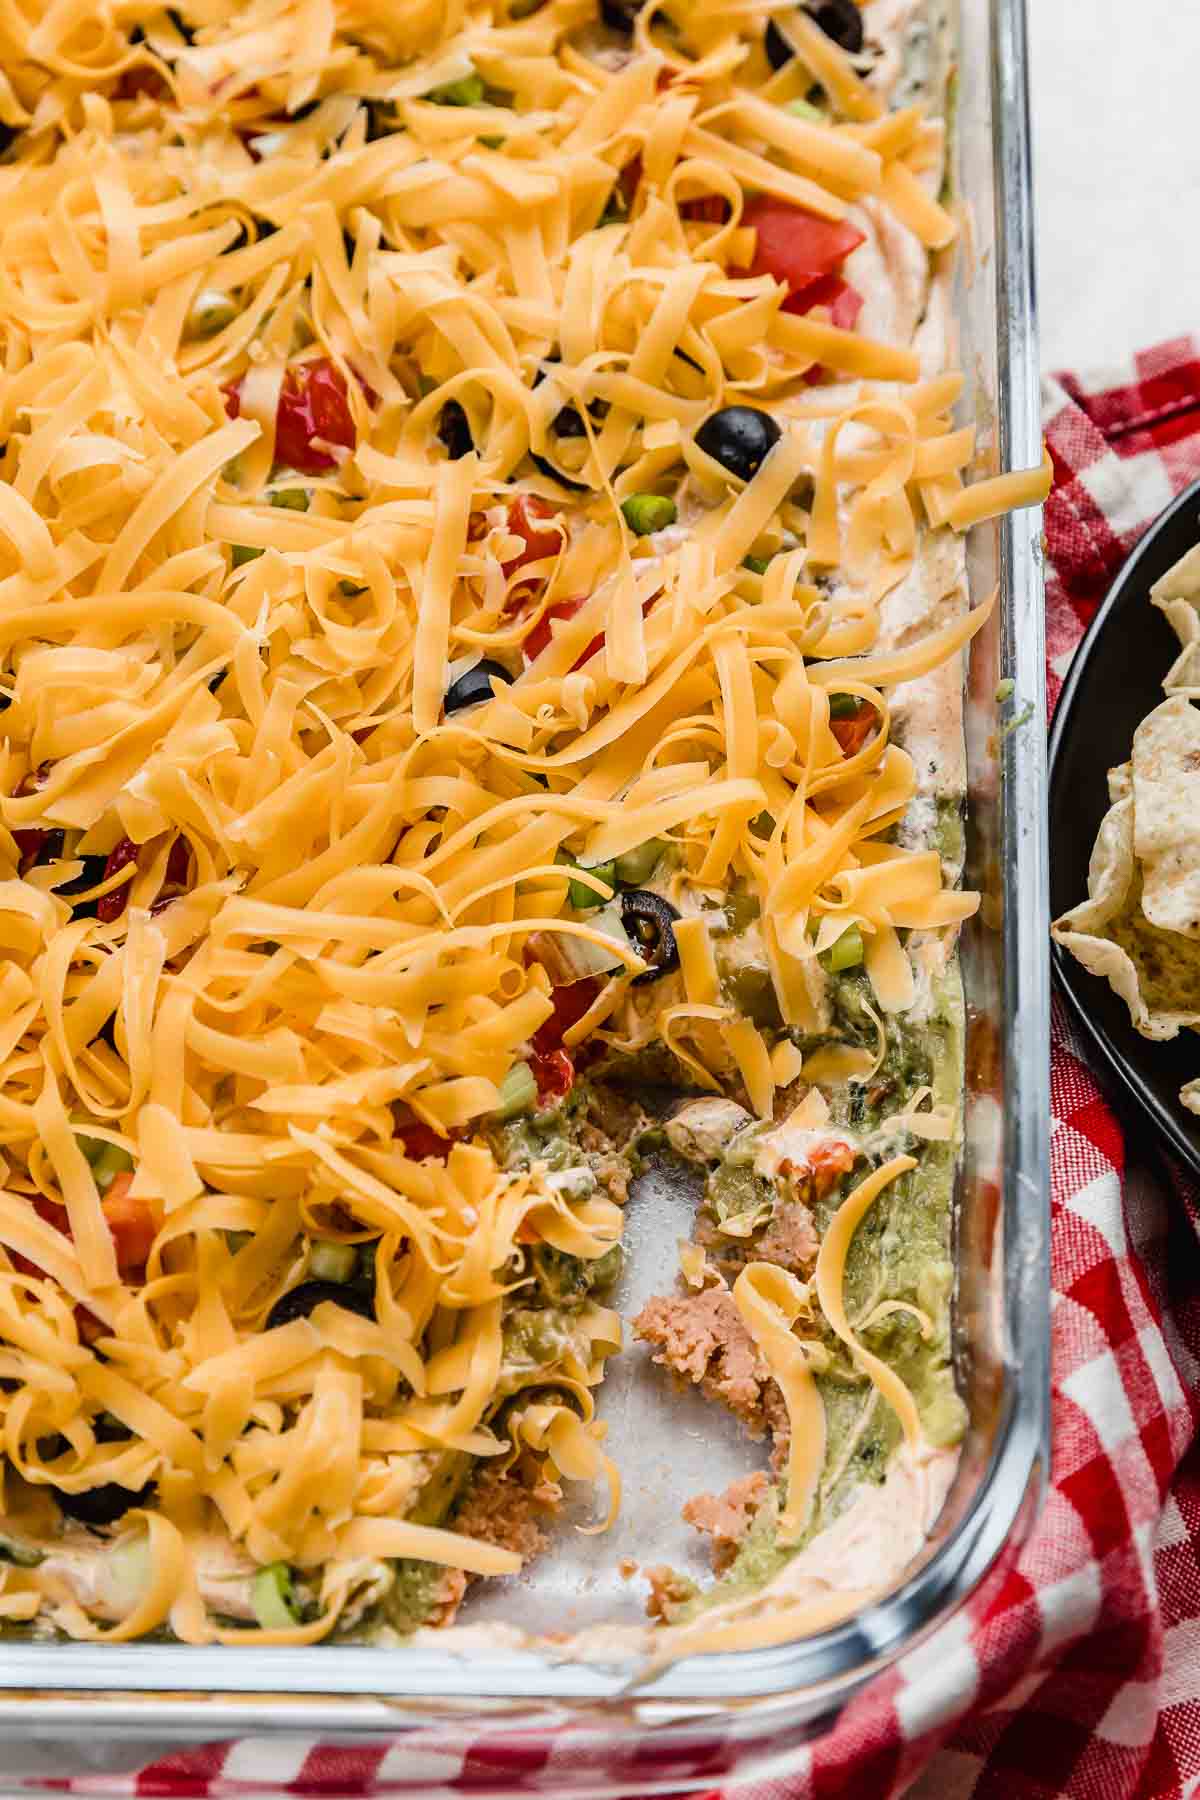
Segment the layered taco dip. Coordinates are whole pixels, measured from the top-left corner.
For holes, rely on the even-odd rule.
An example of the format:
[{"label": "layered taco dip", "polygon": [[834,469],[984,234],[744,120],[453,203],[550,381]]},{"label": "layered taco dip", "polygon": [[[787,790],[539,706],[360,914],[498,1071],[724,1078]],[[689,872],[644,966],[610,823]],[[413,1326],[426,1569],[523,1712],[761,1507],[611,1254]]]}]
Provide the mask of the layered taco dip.
[{"label": "layered taco dip", "polygon": [[[679,1643],[803,1630],[892,1582],[936,1516],[965,1420],[950,1364],[950,1215],[963,1059],[955,935],[978,901],[962,888],[962,652],[994,604],[966,591],[962,533],[1045,492],[1044,472],[999,473],[961,421],[948,281],[963,223],[946,172],[953,52],[939,0],[481,1],[195,0],[178,7],[25,3],[0,13],[0,1318],[0,1615],[10,1628],[114,1641],[164,1632],[187,1643],[395,1642],[452,1624],[471,1582],[507,1580],[552,1546],[565,1491],[593,1489],[591,1531],[618,1516],[622,1473],[605,1449],[603,1377],[615,1358],[653,1360],[745,1424],[747,1477],[727,1493],[691,1495],[686,1516],[712,1540],[712,1582],[661,1567],[637,1572],[656,1629]],[[614,1302],[625,1220],[650,1165],[697,1191],[677,1284],[623,1320]]]}]

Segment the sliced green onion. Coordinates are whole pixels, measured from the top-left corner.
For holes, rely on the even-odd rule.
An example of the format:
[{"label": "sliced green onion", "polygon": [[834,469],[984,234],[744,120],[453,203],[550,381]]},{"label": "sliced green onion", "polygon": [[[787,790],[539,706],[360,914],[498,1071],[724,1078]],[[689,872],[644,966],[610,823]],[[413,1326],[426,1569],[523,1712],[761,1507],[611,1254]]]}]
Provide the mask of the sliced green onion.
[{"label": "sliced green onion", "polygon": [[265,551],[260,547],[250,547],[242,545],[233,545],[232,550],[232,564],[235,569],[239,568],[263,555]]},{"label": "sliced green onion", "polygon": [[500,1084],[499,1093],[500,1103],[493,1116],[500,1120],[507,1120],[529,1110],[535,1105],[537,1098],[537,1084],[532,1072],[526,1062],[519,1062],[512,1066]]},{"label": "sliced green onion", "polygon": [[847,719],[856,717],[862,704],[858,696],[846,693],[837,692],[829,696],[829,715],[831,719]]},{"label": "sliced green onion", "polygon": [[786,104],[785,109],[795,116],[817,124],[824,124],[828,123],[826,115],[804,98],[796,98]]},{"label": "sliced green onion", "polygon": [[479,105],[484,101],[486,92],[484,80],[476,71],[469,75],[434,88],[425,97],[434,104],[467,107]]},{"label": "sliced green onion", "polygon": [[274,491],[270,497],[270,503],[273,507],[306,512],[309,507],[309,496],[307,490],[300,488],[289,488]]},{"label": "sliced green onion", "polygon": [[[606,905],[611,896],[598,891],[585,882],[572,878],[568,885],[568,897],[570,905],[577,910],[586,910]],[[610,861],[581,871],[597,878],[611,889],[617,884],[616,865]]]},{"label": "sliced green onion", "polygon": [[228,293],[218,290],[202,290],[193,301],[186,318],[183,335],[187,339],[201,339],[213,336],[228,326],[238,316],[239,308]]},{"label": "sliced green onion", "polygon": [[840,973],[863,964],[865,951],[861,932],[858,926],[850,926],[825,952],[822,959],[830,973]]},{"label": "sliced green onion", "polygon": [[995,697],[997,703],[1004,704],[1011,698],[1015,690],[1015,681],[1011,678],[1004,678],[996,686]]},{"label": "sliced green onion", "polygon": [[770,558],[748,555],[743,558],[742,567],[761,576],[765,574],[769,566]]},{"label": "sliced green onion", "polygon": [[638,536],[650,535],[671,526],[677,520],[677,508],[675,502],[667,497],[653,494],[634,494],[622,501],[621,510],[631,530]]},{"label": "sliced green onion", "polygon": [[668,846],[663,839],[654,838],[624,853],[615,860],[615,872],[617,880],[624,885],[634,887],[642,886],[657,866]]},{"label": "sliced green onion", "polygon": [[8,1563],[21,1568],[35,1568],[44,1560],[44,1553],[34,1547],[6,1534],[0,1534],[0,1563]]},{"label": "sliced green onion", "polygon": [[117,1174],[134,1169],[133,1157],[124,1148],[104,1140],[77,1133],[77,1141],[92,1170],[97,1187],[101,1193],[107,1192]]},{"label": "sliced green onion", "polygon": [[342,1283],[350,1281],[356,1273],[358,1265],[358,1251],[355,1245],[315,1240],[311,1245],[309,1257],[309,1276],[314,1279]]},{"label": "sliced green onion", "polygon": [[301,1623],[295,1598],[291,1568],[285,1562],[276,1562],[259,1569],[254,1578],[252,1588],[252,1605],[258,1623],[264,1630],[287,1629]]}]

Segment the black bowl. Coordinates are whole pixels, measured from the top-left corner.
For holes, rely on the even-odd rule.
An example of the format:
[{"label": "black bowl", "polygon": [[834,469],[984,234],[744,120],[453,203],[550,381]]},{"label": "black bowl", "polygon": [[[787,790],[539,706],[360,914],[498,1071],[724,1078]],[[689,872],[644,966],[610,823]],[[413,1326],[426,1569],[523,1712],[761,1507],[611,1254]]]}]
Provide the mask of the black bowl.
[{"label": "black bowl", "polygon": [[[1149,603],[1149,590],[1200,538],[1200,481],[1180,494],[1143,535],[1121,570],[1076,653],[1057,706],[1050,741],[1049,843],[1051,915],[1056,918],[1086,897],[1088,864],[1101,820],[1108,809],[1107,770],[1129,759],[1133,731],[1163,698],[1162,680],[1179,651],[1178,641],[1161,613]],[[1170,1042],[1154,1042],[1135,1031],[1125,1005],[1109,986],[1055,944],[1051,959],[1060,988],[1096,1059],[1143,1114],[1172,1151],[1200,1176],[1200,1119],[1179,1104],[1178,1092],[1183,1083],[1200,1075],[1200,1034],[1186,1030]]]}]

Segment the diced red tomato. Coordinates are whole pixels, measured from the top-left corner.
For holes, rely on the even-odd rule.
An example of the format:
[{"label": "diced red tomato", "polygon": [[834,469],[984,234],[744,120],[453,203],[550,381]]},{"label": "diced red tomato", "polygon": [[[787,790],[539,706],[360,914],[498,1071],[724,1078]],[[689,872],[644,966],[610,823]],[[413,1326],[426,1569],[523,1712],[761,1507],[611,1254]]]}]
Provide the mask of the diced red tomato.
[{"label": "diced red tomato", "polygon": [[849,1144],[838,1140],[830,1140],[813,1147],[807,1154],[807,1161],[812,1172],[814,1197],[819,1199],[825,1196],[842,1176],[850,1171],[854,1165],[856,1152]]},{"label": "diced red tomato", "polygon": [[864,701],[856,714],[848,718],[830,720],[830,729],[843,752],[848,757],[856,754],[862,749],[873,733],[877,720],[876,710]]},{"label": "diced red tomato", "polygon": [[[153,1208],[147,1200],[131,1198],[129,1191],[133,1178],[132,1171],[121,1171],[116,1175],[101,1202],[101,1207],[113,1239],[119,1272],[124,1276],[143,1271],[159,1227]],[[72,1235],[67,1209],[38,1194],[30,1201],[37,1215],[50,1226],[68,1237]],[[109,1329],[85,1308],[79,1305],[74,1311],[82,1340],[89,1343]],[[13,1250],[8,1253],[16,1270],[35,1277],[43,1277],[44,1271],[37,1265]]]},{"label": "diced red tomato", "polygon": [[832,325],[845,330],[854,330],[865,299],[853,286],[838,275],[830,275],[819,279],[797,293],[792,294],[783,304],[781,311],[801,315],[806,314],[818,307],[829,308]]},{"label": "diced red tomato", "polygon": [[533,1035],[531,1042],[535,1055],[547,1055],[561,1047],[564,1034],[583,1017],[599,995],[601,984],[597,977],[586,977],[578,981],[554,988],[551,994],[554,1010]]},{"label": "diced red tomato", "polygon": [[[523,652],[527,661],[533,661],[551,643],[553,622],[573,618],[584,604],[588,596],[579,596],[558,603],[548,608],[527,635],[523,645]],[[582,655],[572,667],[577,669],[602,647],[603,637],[599,636],[591,641]]]},{"label": "diced red tomato", "polygon": [[397,1126],[396,1135],[403,1147],[405,1155],[417,1162],[432,1157],[444,1162],[448,1157],[453,1140],[439,1134],[422,1121]]},{"label": "diced red tomato", "polygon": [[837,273],[843,261],[866,240],[864,234],[848,222],[828,220],[806,210],[763,195],[748,202],[743,212],[742,225],[757,230],[756,252],[749,272],[754,276],[768,274],[785,283],[794,296],[821,278]]},{"label": "diced red tomato", "polygon": [[719,225],[725,223],[729,216],[728,202],[720,195],[705,195],[682,203],[679,208],[680,216],[687,221]]},{"label": "diced red tomato", "polygon": [[557,1048],[545,1054],[534,1054],[529,1062],[537,1085],[538,1105],[544,1108],[565,1097],[574,1085],[575,1071],[572,1057],[565,1049]]},{"label": "diced red tomato", "polygon": [[[275,461],[307,474],[321,474],[336,467],[336,459],[325,446],[330,445],[353,449],[357,440],[345,380],[340,370],[326,357],[291,365],[286,373],[276,413]],[[232,419],[240,415],[240,381],[223,389],[227,412]]]},{"label": "diced red tomato", "polygon": [[[126,881],[109,893],[102,896],[96,903],[97,917],[102,922],[112,922],[119,918],[128,902],[132,881]],[[107,857],[103,877],[105,881],[138,859],[138,847],[129,837],[123,837]]]},{"label": "diced red tomato", "polygon": [[[532,662],[551,642],[553,622],[573,618],[585,603],[588,596],[577,596],[549,607],[528,634],[522,646],[526,662]],[[603,632],[592,638],[571,666],[571,673],[579,670],[604,647],[605,638]],[[658,597],[657,592],[642,604],[643,618],[647,616],[654,601]]]},{"label": "diced red tomato", "polygon": [[502,565],[505,576],[509,577],[528,564],[557,555],[563,537],[556,525],[548,527],[544,522],[558,519],[558,514],[537,496],[520,494],[509,504],[506,528],[510,533],[522,539],[524,547],[516,556]]},{"label": "diced red tomato", "polygon": [[112,95],[117,100],[132,100],[144,95],[157,99],[163,98],[170,93],[169,85],[159,70],[147,64],[141,64],[122,71]]},{"label": "diced red tomato", "polygon": [[144,1270],[159,1227],[154,1210],[148,1199],[131,1197],[129,1190],[134,1177],[131,1171],[122,1171],[115,1176],[101,1205],[115,1247],[118,1267],[122,1275]]}]

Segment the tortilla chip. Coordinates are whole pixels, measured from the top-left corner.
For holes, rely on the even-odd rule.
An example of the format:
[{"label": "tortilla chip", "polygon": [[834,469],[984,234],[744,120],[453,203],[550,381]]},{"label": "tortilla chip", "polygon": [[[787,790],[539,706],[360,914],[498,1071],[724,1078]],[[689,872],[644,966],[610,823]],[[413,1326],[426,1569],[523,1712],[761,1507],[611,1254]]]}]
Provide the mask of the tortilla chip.
[{"label": "tortilla chip", "polygon": [[1139,726],[1133,738],[1132,763],[1134,854],[1143,867],[1142,910],[1148,922],[1191,938],[1200,938],[1200,712],[1185,695],[1177,695],[1155,708]]},{"label": "tortilla chip", "polygon": [[[1103,978],[1126,1003],[1135,1028],[1149,1039],[1173,1039],[1182,1028],[1200,1028],[1200,942],[1149,922],[1142,908],[1142,878],[1134,854],[1134,798],[1128,791],[1110,808],[1101,825],[1089,865],[1088,898],[1053,924],[1053,937],[1091,972]],[[1114,771],[1120,792],[1125,771]]]},{"label": "tortilla chip", "polygon": [[1164,678],[1163,686],[1167,693],[1200,698],[1200,545],[1196,545],[1151,588],[1150,600],[1164,614],[1180,641],[1181,653]]},{"label": "tortilla chip", "polygon": [[[1190,703],[1200,697],[1200,548],[1198,544],[1154,585],[1149,596],[1174,629],[1182,650],[1162,684],[1169,698],[1144,719],[1134,735],[1131,762],[1109,769],[1110,809],[1101,824],[1088,869],[1088,898],[1054,922],[1053,938],[1092,973],[1106,980],[1127,1006],[1135,1028],[1148,1039],[1169,1040],[1186,1028],[1200,1030],[1200,711]],[[1200,1080],[1185,1083],[1179,1097],[1183,1106],[1200,1116]]]}]

